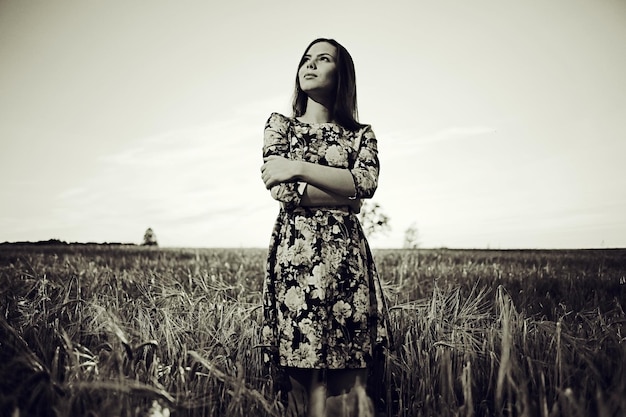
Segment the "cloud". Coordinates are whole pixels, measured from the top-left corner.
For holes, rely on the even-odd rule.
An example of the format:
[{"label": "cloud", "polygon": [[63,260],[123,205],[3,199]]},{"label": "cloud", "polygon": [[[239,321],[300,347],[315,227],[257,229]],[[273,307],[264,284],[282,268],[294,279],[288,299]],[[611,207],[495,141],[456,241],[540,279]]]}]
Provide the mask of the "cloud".
[{"label": "cloud", "polygon": [[376,132],[381,142],[380,148],[387,154],[394,157],[399,156],[409,156],[416,152],[422,151],[425,147],[457,140],[480,139],[488,135],[496,134],[497,128],[488,126],[476,125],[474,126],[454,126],[443,128],[431,133],[425,133],[414,128],[384,132]]},{"label": "cloud", "polygon": [[[185,230],[190,236],[178,236],[182,240],[171,244],[186,245],[185,241],[198,243],[202,235],[210,234],[209,229],[226,224],[238,225],[240,217],[255,217],[257,211],[263,211],[273,204],[260,179],[261,152],[263,124],[269,113],[255,119],[241,112],[228,119],[215,121],[206,125],[172,131],[132,141],[125,150],[98,158],[101,166],[96,175],[87,178],[57,195],[57,215],[68,228],[77,227],[84,234],[90,233],[105,236],[101,240],[122,240],[126,229],[151,226],[156,229]],[[251,233],[248,229],[230,231],[230,237],[204,236],[206,246],[211,238],[217,247],[236,243],[239,237]]]}]

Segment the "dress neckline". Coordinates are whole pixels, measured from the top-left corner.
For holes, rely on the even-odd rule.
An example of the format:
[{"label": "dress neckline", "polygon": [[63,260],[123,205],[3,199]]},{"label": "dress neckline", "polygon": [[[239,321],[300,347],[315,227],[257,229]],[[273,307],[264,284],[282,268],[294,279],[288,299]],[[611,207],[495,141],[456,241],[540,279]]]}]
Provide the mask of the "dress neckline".
[{"label": "dress neckline", "polygon": [[353,130],[346,127],[336,122],[311,123],[302,121],[297,118],[299,117],[293,116],[288,116],[282,115],[282,117],[288,120],[292,123],[296,123],[300,125],[308,126],[313,127],[319,127],[326,126],[335,127],[343,131],[348,132],[359,132],[363,129],[369,126],[369,125],[360,124]]},{"label": "dress neckline", "polygon": [[343,127],[341,125],[335,122],[330,122],[312,123],[299,120],[297,117],[292,117],[292,120],[300,124],[311,126],[334,125],[333,126]]}]

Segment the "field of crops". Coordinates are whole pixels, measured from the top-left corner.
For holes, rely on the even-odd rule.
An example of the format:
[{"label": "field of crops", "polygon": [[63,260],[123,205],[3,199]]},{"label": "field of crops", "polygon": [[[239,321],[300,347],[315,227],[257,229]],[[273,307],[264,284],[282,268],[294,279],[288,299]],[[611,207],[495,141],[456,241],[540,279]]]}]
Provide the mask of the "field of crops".
[{"label": "field of crops", "polygon": [[[145,247],[80,245],[28,246],[0,245],[0,416],[281,416],[281,409],[261,362],[259,349],[260,293],[266,250],[257,249],[162,249]],[[393,339],[384,364],[381,395],[389,416],[626,416],[626,250],[529,251],[429,250],[378,250],[374,253],[388,300]]]}]

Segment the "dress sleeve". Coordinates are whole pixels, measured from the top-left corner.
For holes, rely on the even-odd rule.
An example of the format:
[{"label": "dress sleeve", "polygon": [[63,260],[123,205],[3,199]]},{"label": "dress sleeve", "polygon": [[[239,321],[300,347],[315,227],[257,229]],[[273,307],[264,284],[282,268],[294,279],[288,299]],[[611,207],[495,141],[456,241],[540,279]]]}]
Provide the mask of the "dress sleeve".
[{"label": "dress sleeve", "polygon": [[[289,139],[288,134],[290,122],[286,117],[278,113],[272,113],[266,123],[264,133],[263,158],[273,155],[289,158]],[[270,191],[273,198],[283,203],[285,208],[292,208],[300,205],[301,196],[298,192],[298,183],[294,182],[286,182],[271,187]]]},{"label": "dress sleeve", "polygon": [[377,140],[373,131],[370,126],[366,126],[361,133],[356,159],[353,168],[350,169],[353,179],[356,191],[355,198],[363,199],[372,197],[377,188],[379,172],[379,164],[377,144]]}]

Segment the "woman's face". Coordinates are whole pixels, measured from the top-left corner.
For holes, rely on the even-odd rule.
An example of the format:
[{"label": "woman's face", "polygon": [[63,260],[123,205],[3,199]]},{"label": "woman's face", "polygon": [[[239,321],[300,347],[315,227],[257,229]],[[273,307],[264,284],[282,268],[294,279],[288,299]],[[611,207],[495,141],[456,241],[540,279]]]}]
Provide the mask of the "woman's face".
[{"label": "woman's face", "polygon": [[325,95],[334,94],[336,87],[336,64],[337,48],[331,44],[326,42],[318,42],[311,46],[303,58],[302,64],[298,71],[298,78],[301,90],[308,95],[321,93]]}]

